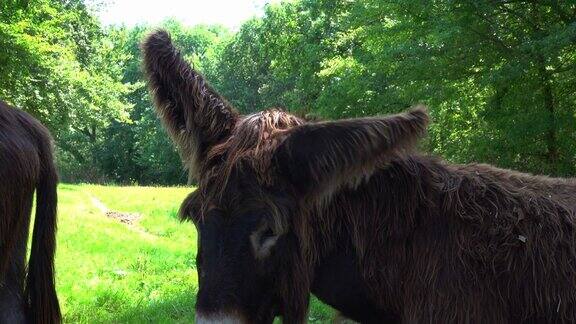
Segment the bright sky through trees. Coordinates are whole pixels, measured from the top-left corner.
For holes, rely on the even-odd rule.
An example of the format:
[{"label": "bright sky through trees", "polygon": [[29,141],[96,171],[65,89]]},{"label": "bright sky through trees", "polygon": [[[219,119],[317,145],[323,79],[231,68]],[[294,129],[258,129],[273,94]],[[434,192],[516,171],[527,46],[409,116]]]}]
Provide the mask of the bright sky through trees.
[{"label": "bright sky through trees", "polygon": [[165,19],[171,17],[176,19],[187,25],[204,24],[222,24],[232,29],[236,29],[244,21],[252,17],[261,15],[265,4],[275,0],[209,0],[205,1],[191,0],[165,0],[153,1],[131,0],[93,0],[89,2],[97,4],[97,14],[104,25],[114,24],[132,26],[141,23],[156,24]]}]

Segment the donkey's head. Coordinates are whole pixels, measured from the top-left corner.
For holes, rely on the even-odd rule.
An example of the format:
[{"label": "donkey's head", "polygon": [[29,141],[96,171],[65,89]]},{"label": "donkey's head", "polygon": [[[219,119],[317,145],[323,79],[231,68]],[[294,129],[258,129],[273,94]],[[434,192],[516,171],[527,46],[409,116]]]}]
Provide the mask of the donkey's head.
[{"label": "donkey's head", "polygon": [[425,131],[429,119],[424,108],[417,108],[405,113],[391,116],[311,123],[282,111],[273,109],[243,117],[204,81],[201,75],[194,71],[173,46],[167,32],[159,31],[150,35],[143,43],[144,65],[156,103],[156,109],[174,142],[178,147],[191,178],[197,181],[198,189],[185,200],[181,208],[181,216],[192,220],[197,228],[199,237],[197,259],[200,286],[196,304],[198,322],[255,322],[270,323],[277,314],[287,322],[304,322],[307,313],[312,267],[309,249],[313,234],[307,227],[310,211],[329,202],[333,194],[344,187],[355,186],[411,146]]}]

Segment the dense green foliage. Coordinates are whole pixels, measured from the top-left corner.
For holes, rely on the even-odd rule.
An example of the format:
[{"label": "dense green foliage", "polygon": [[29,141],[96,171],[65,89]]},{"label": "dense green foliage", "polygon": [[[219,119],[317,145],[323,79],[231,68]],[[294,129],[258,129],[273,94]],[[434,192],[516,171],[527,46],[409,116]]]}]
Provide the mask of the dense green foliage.
[{"label": "dense green foliage", "polygon": [[124,58],[122,53],[115,50],[114,45],[105,35],[96,19],[88,13],[81,0],[56,1],[46,0],[14,1],[1,1],[0,10],[0,98],[31,113],[49,127],[58,144],[60,168],[65,173],[81,174],[89,180],[98,175],[97,164],[93,154],[98,144],[105,140],[100,133],[109,125],[111,120],[126,120],[131,105],[121,97],[129,92],[129,85],[123,83],[121,79]]},{"label": "dense green foliage", "polygon": [[[423,148],[454,162],[486,162],[530,172],[564,176],[576,176],[576,4],[572,1],[465,1],[301,0],[268,5],[263,16],[246,21],[235,34],[219,26],[186,27],[173,20],[163,23],[187,56],[228,99],[245,114],[277,105],[302,114],[326,118],[340,118],[397,112],[419,102],[429,105],[434,122]],[[80,0],[11,0],[0,3],[0,98],[29,111],[48,125],[56,138],[60,168],[65,181],[109,181],[123,183],[182,183],[186,179],[177,155],[155,116],[140,69],[139,42],[151,27],[103,28]]]},{"label": "dense green foliage", "polygon": [[396,112],[422,101],[430,106],[434,121],[427,148],[455,162],[482,161],[533,172],[557,175],[576,175],[576,125],[575,121],[576,81],[576,3],[567,1],[554,1],[534,3],[527,1],[390,1],[374,0],[354,1],[304,0],[268,7],[264,17],[247,22],[223,51],[218,76],[220,89],[245,111],[258,110],[267,106],[284,105],[291,110],[299,109],[329,118],[338,118]]}]

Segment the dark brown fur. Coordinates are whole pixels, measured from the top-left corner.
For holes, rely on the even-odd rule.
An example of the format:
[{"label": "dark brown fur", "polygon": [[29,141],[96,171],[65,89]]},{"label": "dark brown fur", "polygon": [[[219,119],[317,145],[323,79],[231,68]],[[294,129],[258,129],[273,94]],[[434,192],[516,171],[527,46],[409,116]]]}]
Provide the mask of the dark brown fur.
[{"label": "dark brown fur", "polygon": [[[256,322],[266,322],[271,319],[260,307],[276,308],[287,323],[305,322],[310,291],[351,317],[366,322],[398,321],[412,323],[461,323],[576,322],[576,181],[534,176],[480,164],[456,165],[411,152],[415,142],[425,133],[429,118],[424,108],[417,108],[403,114],[328,122],[308,122],[277,109],[241,117],[224,102],[217,104],[217,120],[200,105],[182,104],[194,101],[195,92],[182,91],[181,81],[191,89],[205,85],[176,52],[165,32],[156,32],[144,42],[145,64],[157,101],[163,102],[157,110],[172,133],[211,133],[209,145],[187,151],[203,152],[194,165],[200,188],[184,201],[181,215],[194,221],[209,251],[231,251],[226,254],[207,254],[197,261],[206,269],[201,273],[198,311],[212,314],[231,309]],[[230,252],[249,239],[237,233],[244,232],[260,235],[262,226],[269,226],[269,234],[255,237],[274,246],[266,260],[246,260],[258,256],[261,250]],[[341,274],[329,284],[340,288],[332,291],[323,282],[323,264],[333,264],[334,256],[345,258],[350,262],[341,265],[334,261],[334,272]],[[239,296],[260,285],[271,291],[268,295],[255,290],[246,296],[261,296],[247,303]],[[177,144],[197,146],[201,141],[196,136],[177,138]],[[355,295],[366,299],[365,308],[349,308]],[[228,278],[239,275],[233,272],[244,271],[242,280],[252,280],[249,287]],[[254,302],[274,299],[274,306],[254,307]],[[267,214],[255,226],[247,221],[259,213]],[[172,62],[168,67],[158,63],[166,56]],[[171,93],[174,98],[159,99],[158,93]],[[172,117],[193,115],[193,122]],[[212,261],[229,267],[209,266]],[[352,282],[360,288],[350,293]],[[166,106],[171,107],[172,115],[166,115]],[[182,75],[193,75],[182,81]]]},{"label": "dark brown fur", "polygon": [[[13,108],[0,101],[0,318],[0,322],[16,323],[25,320],[32,323],[60,323],[61,317],[54,285],[54,263],[57,198],[56,194],[57,176],[52,157],[52,143],[48,130],[28,114]],[[36,215],[33,232],[30,257],[26,271],[26,252],[34,190],[36,193]]]}]

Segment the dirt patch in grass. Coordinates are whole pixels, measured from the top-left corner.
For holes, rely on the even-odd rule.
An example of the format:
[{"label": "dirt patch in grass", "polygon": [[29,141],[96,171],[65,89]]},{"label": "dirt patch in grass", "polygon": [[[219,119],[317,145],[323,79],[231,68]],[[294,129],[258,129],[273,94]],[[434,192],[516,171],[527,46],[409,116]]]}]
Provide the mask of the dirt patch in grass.
[{"label": "dirt patch in grass", "polygon": [[107,217],[118,220],[122,223],[130,225],[134,225],[141,217],[142,216],[136,213],[128,213],[113,211],[106,211],[105,214]]},{"label": "dirt patch in grass", "polygon": [[141,217],[141,215],[137,213],[130,213],[114,211],[109,209],[98,199],[94,197],[91,197],[92,204],[102,212],[106,217],[114,219],[119,221],[122,223],[129,225],[134,225]]}]

